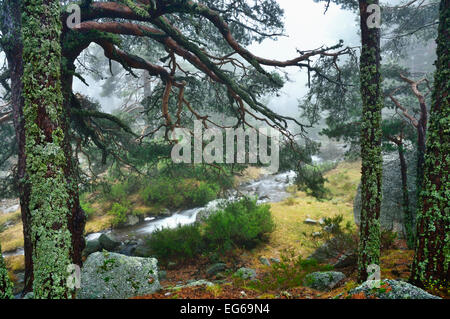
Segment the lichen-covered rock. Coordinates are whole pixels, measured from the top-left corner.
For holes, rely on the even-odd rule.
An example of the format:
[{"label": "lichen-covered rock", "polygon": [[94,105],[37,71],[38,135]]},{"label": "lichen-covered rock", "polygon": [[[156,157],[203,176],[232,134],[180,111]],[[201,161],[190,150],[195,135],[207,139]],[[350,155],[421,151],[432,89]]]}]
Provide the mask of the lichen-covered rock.
[{"label": "lichen-covered rock", "polygon": [[326,291],[331,290],[337,286],[345,277],[344,273],[332,271],[327,271],[325,272],[316,272],[309,274],[305,277],[305,286],[321,291]]},{"label": "lichen-covered rock", "polygon": [[161,289],[158,277],[157,259],[149,258],[130,257],[115,253],[103,252],[96,252],[89,256],[83,266],[81,276],[81,287],[77,294],[77,298],[84,299],[123,299],[137,296],[151,294]]},{"label": "lichen-covered rock", "polygon": [[266,258],[262,256],[260,256],[259,259],[260,263],[266,266],[271,266],[270,261]]},{"label": "lichen-covered rock", "polygon": [[246,280],[253,280],[256,278],[257,274],[255,270],[254,269],[242,267],[243,268],[238,269],[234,274],[234,277],[237,277]]},{"label": "lichen-covered rock", "polygon": [[98,239],[100,244],[102,248],[108,251],[113,251],[122,244],[121,243],[121,242],[115,238],[112,234],[102,234]]},{"label": "lichen-covered rock", "polygon": [[[382,188],[382,198],[380,214],[380,225],[382,230],[388,230],[398,233],[400,238],[405,238],[405,229],[404,212],[402,207],[403,199],[399,156],[395,153],[383,157]],[[409,207],[413,217],[413,222],[415,222],[417,197],[416,178],[417,174],[416,170],[417,160],[415,155],[408,152],[406,158],[408,168],[407,173],[407,179],[410,207]],[[360,222],[361,202],[361,189],[359,185],[354,202],[354,216],[355,222],[358,226]],[[416,229],[413,225],[412,229]]]},{"label": "lichen-covered rock", "polygon": [[356,288],[348,292],[350,296],[363,293],[367,299],[368,298],[373,297],[381,299],[441,299],[441,298],[430,294],[423,290],[417,287],[405,282],[387,279],[379,282],[374,280],[369,280],[365,282]]}]

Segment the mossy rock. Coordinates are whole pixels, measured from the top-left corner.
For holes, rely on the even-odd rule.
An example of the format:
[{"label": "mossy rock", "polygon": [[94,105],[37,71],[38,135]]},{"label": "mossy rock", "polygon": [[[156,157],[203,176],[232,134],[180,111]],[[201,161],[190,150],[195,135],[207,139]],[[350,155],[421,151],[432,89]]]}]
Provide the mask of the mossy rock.
[{"label": "mossy rock", "polygon": [[77,293],[77,298],[82,299],[122,299],[151,294],[161,289],[158,277],[157,259],[149,258],[130,257],[115,253],[103,252],[97,252],[90,255],[84,264],[81,275],[81,288]]},{"label": "mossy rock", "polygon": [[324,272],[316,272],[309,274],[305,277],[305,286],[321,291],[327,291],[331,290],[337,286],[345,278],[344,274],[340,272],[330,271]]}]

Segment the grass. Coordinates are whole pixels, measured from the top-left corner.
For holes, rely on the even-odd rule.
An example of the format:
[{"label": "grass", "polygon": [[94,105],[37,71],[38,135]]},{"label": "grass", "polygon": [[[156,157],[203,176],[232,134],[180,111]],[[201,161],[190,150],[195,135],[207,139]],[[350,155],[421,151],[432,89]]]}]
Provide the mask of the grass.
[{"label": "grass", "polygon": [[326,186],[330,191],[333,199],[320,201],[306,194],[305,192],[297,191],[291,187],[288,191],[290,192],[291,196],[283,202],[273,203],[270,204],[272,214],[276,227],[275,231],[271,234],[270,239],[267,245],[253,250],[249,261],[252,267],[259,268],[263,267],[258,260],[259,256],[270,257],[279,257],[281,251],[294,249],[299,255],[306,257],[314,251],[315,247],[303,233],[311,234],[312,232],[319,231],[319,226],[305,224],[304,221],[307,218],[318,220],[325,217],[334,217],[340,214],[344,216],[344,225],[348,221],[354,224],[353,213],[353,201],[360,179],[360,162],[354,162],[350,163],[344,162],[339,164],[336,168],[326,173],[325,176],[328,180]]}]

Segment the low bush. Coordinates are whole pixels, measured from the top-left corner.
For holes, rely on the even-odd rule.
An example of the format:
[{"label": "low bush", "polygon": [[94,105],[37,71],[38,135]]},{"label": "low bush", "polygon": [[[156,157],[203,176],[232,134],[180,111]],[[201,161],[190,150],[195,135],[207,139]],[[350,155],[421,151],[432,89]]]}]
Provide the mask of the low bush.
[{"label": "low bush", "polygon": [[320,265],[315,259],[304,259],[300,256],[297,256],[293,250],[284,250],[280,257],[280,262],[272,264],[269,272],[265,273],[261,279],[242,284],[244,284],[261,292],[277,290],[282,290],[302,286],[306,275],[313,272],[320,271],[328,271],[334,268],[330,265]]},{"label": "low bush", "polygon": [[141,195],[145,203],[149,205],[157,205],[172,208],[185,208],[202,206],[213,200],[219,195],[220,187],[212,182],[174,179],[166,177],[161,177],[155,179],[141,191]]},{"label": "low bush", "polygon": [[210,216],[205,223],[205,239],[211,250],[216,250],[223,252],[230,250],[235,246],[246,248],[252,248],[261,242],[267,240],[267,235],[273,231],[275,226],[271,214],[269,205],[257,205],[256,200],[245,199],[231,203],[222,210]]},{"label": "low bush", "polygon": [[229,203],[224,208],[206,219],[201,225],[197,223],[192,225],[180,226],[174,229],[162,229],[155,232],[148,238],[146,243],[149,247],[153,255],[164,261],[171,260],[180,260],[193,258],[202,254],[209,255],[228,252],[236,247],[249,248],[255,247],[259,243],[266,240],[268,234],[274,230],[274,225],[268,205],[257,205],[255,200],[247,199],[243,199],[239,201]]},{"label": "low bush", "polygon": [[128,201],[124,201],[119,203],[117,202],[113,203],[111,209],[107,213],[115,217],[112,221],[112,225],[115,226],[125,223],[127,219],[127,215],[129,214],[130,210],[130,204]]},{"label": "low bush", "polygon": [[197,223],[192,225],[178,226],[177,228],[171,229],[160,229],[154,232],[147,241],[147,243],[151,248],[152,253],[160,259],[164,261],[174,258],[190,259],[201,253],[204,244],[199,225]]},{"label": "low bush", "polygon": [[309,238],[310,242],[314,244],[318,248],[320,247],[321,252],[329,258],[335,257],[338,255],[347,254],[357,254],[358,244],[358,235],[354,226],[349,222],[343,224],[344,219],[342,215],[338,215],[334,217],[324,218],[320,226],[321,227],[320,231],[309,234],[304,233],[305,236]]}]

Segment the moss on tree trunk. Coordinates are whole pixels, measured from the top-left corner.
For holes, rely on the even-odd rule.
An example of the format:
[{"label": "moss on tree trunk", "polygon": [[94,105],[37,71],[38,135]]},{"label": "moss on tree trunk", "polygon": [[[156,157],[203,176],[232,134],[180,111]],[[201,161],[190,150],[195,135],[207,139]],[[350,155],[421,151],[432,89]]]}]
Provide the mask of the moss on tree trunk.
[{"label": "moss on tree trunk", "polygon": [[22,80],[23,84],[25,132],[26,182],[30,188],[29,208],[31,215],[31,237],[33,248],[33,290],[35,298],[70,298],[74,292],[66,285],[68,265],[72,264],[73,247],[70,226],[72,199],[70,195],[72,183],[65,174],[68,164],[68,159],[64,150],[65,135],[64,124],[63,98],[61,86],[61,55],[60,36],[62,27],[60,20],[60,5],[58,0],[24,0],[22,18],[23,59],[24,69]]},{"label": "moss on tree trunk", "polygon": [[417,217],[417,235],[415,257],[413,263],[410,281],[418,286],[430,289],[449,289],[450,275],[450,198],[449,194],[450,186],[449,178],[450,158],[450,100],[449,96],[450,86],[450,0],[443,0],[440,4],[440,18],[437,42],[437,57],[435,78],[425,156],[423,182],[419,199]]},{"label": "moss on tree trunk", "polygon": [[379,265],[380,249],[380,226],[379,222],[381,199],[382,195],[381,188],[382,161],[381,146],[381,120],[382,100],[380,66],[380,30],[376,28],[369,28],[368,23],[371,12],[367,12],[367,7],[371,4],[378,5],[378,1],[370,0],[359,0],[360,9],[362,48],[360,62],[360,70],[361,92],[363,104],[361,141],[362,175],[361,191],[362,201],[360,229],[360,239],[358,259],[358,281],[362,282],[368,279],[367,269],[371,264]]}]

